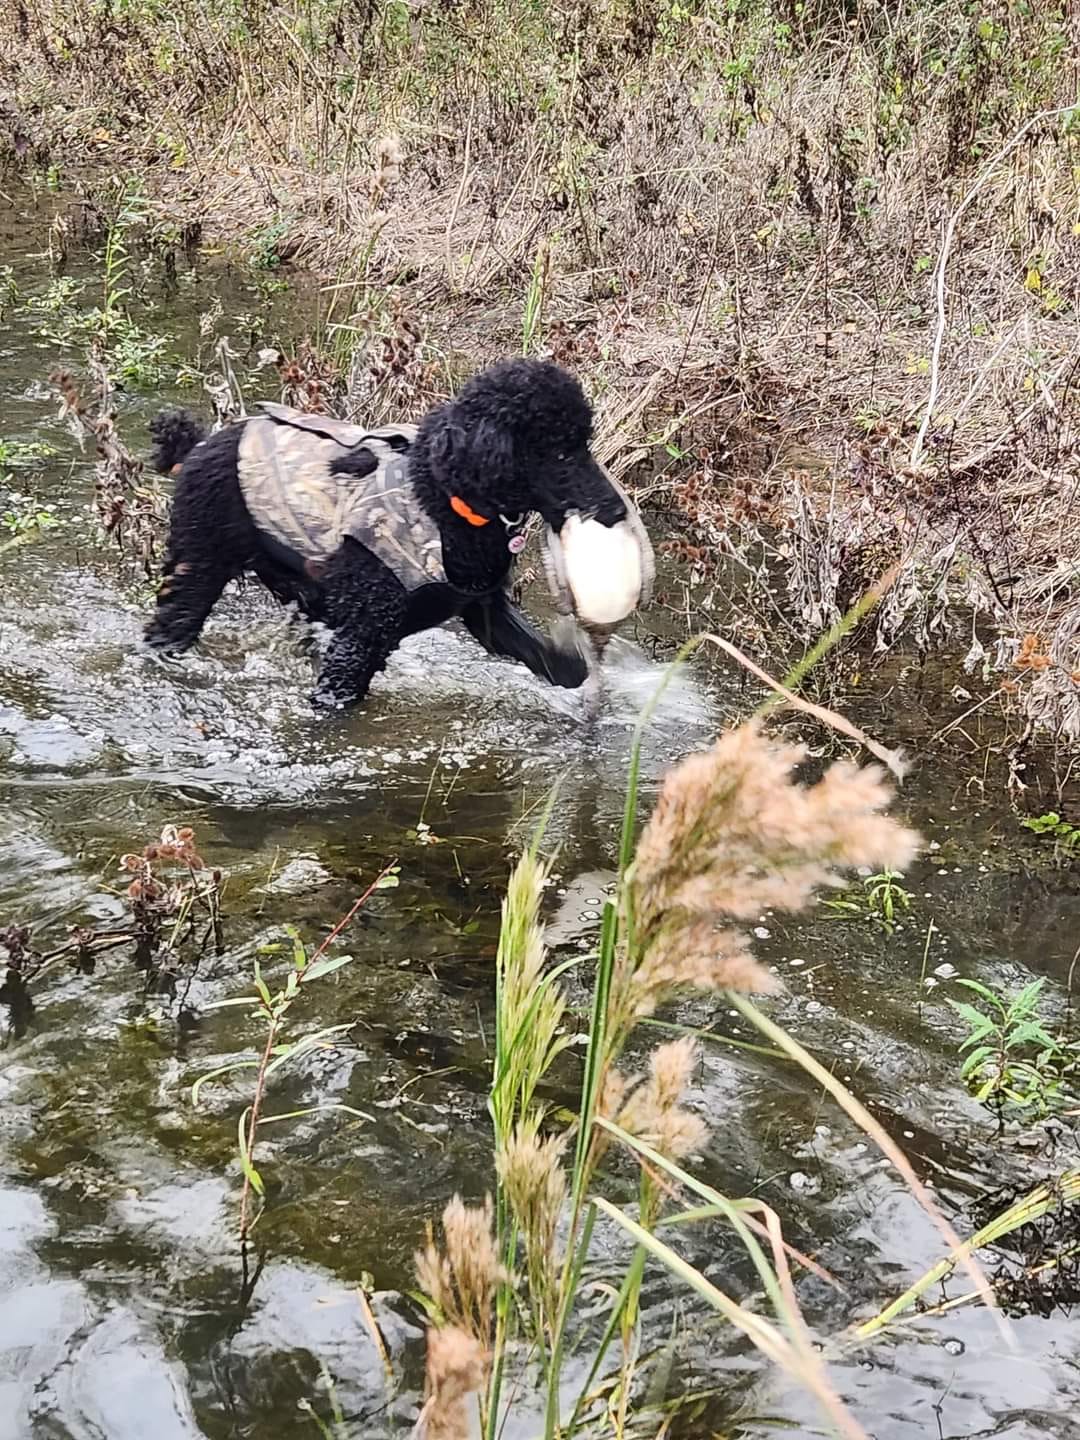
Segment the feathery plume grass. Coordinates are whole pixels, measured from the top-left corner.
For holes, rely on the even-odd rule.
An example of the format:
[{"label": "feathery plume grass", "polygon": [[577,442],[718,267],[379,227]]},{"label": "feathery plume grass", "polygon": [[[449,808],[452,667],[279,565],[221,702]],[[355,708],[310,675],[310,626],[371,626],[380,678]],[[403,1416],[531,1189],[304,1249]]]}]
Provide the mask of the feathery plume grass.
[{"label": "feathery plume grass", "polygon": [[559,1033],[565,1014],[565,1000],[557,984],[543,979],[546,954],[538,912],[548,869],[530,852],[525,853],[512,872],[502,910],[502,922],[497,960],[497,1026],[496,1065],[491,1102],[498,1140],[505,1142],[511,1133],[515,1116],[529,1111],[536,1086],[561,1051],[571,1042]]},{"label": "feathery plume grass", "polygon": [[493,1208],[489,1197],[481,1208],[466,1206],[456,1194],[443,1210],[443,1249],[437,1246],[429,1223],[425,1248],[415,1253],[414,1262],[418,1283],[437,1311],[441,1326],[455,1326],[475,1339],[486,1350],[490,1342],[495,1289],[506,1276],[499,1260],[492,1231]]},{"label": "feathery plume grass", "polygon": [[[551,1121],[536,1091],[556,1058],[569,1044],[561,976],[579,957],[549,968],[539,913],[548,870],[533,850],[524,855],[511,876],[504,905],[497,963],[496,1046],[490,1099],[497,1176],[496,1239],[491,1238],[492,1209],[468,1212],[457,1199],[446,1210],[442,1251],[430,1236],[416,1269],[439,1317],[441,1335],[455,1329],[478,1343],[487,1387],[480,1406],[484,1440],[494,1440],[506,1415],[501,1393],[505,1356],[521,1325],[546,1378],[545,1440],[572,1437],[596,1399],[595,1381],[612,1340],[622,1339],[622,1362],[616,1382],[605,1392],[615,1433],[625,1433],[635,1392],[640,1288],[648,1253],[660,1258],[677,1276],[702,1278],[652,1234],[664,1211],[686,1187],[709,1202],[672,1219],[722,1218],[731,1225],[758,1268],[778,1323],[774,1325],[703,1283],[695,1288],[814,1395],[842,1434],[862,1434],[832,1390],[801,1319],[778,1222],[768,1231],[773,1261],[760,1249],[743,1201],[729,1201],[682,1170],[679,1163],[706,1148],[709,1126],[683,1102],[699,1051],[690,1036],[654,1047],[643,1073],[629,1074],[620,1060],[640,1020],[688,989],[729,993],[736,1004],[748,993],[777,991],[778,980],[756,960],[745,924],[767,910],[802,911],[848,867],[867,865],[902,873],[918,849],[916,834],[885,813],[893,794],[883,769],[838,761],[812,784],[795,776],[808,751],[765,734],[761,717],[732,728],[709,749],[672,766],[635,848],[638,751],[631,765],[616,895],[605,903],[585,1063],[572,1164],[564,1161],[567,1136],[545,1133]],[[599,1160],[614,1141],[642,1165],[636,1221],[616,1212],[637,1243],[568,1426],[561,1405],[564,1349],[597,1214],[615,1210],[595,1194]],[[527,1292],[518,1306],[508,1276],[524,1249]],[[436,1351],[428,1368],[444,1363]]]},{"label": "feathery plume grass", "polygon": [[480,1390],[485,1380],[485,1352],[477,1338],[459,1327],[429,1328],[427,1339],[425,1401],[416,1432],[425,1440],[471,1440],[472,1432],[468,1402],[469,1396]]},{"label": "feathery plume grass", "polygon": [[749,937],[729,922],[752,919],[767,909],[797,911],[807,907],[819,889],[841,883],[840,869],[864,864],[903,872],[919,844],[914,833],[883,812],[893,796],[882,769],[837,761],[814,785],[803,785],[792,777],[807,755],[806,748],[771,739],[754,720],[729,731],[708,751],[689,756],[667,774],[652,816],[641,836],[626,885],[626,905],[633,942],[617,977],[617,999],[626,1009],[617,1016],[623,1025],[648,1014],[681,988],[770,993],[778,988],[775,978],[753,959]]},{"label": "feathery plume grass", "polygon": [[562,1136],[540,1137],[540,1113],[535,1111],[519,1122],[509,1142],[496,1152],[496,1168],[499,1181],[524,1240],[527,1264],[529,1297],[538,1323],[549,1336],[554,1323],[553,1298],[556,1294],[562,1259],[557,1243],[557,1229],[567,1196],[567,1178],[563,1163],[565,1140]]},{"label": "feathery plume grass", "polygon": [[649,1057],[649,1074],[633,1089],[617,1114],[617,1123],[626,1132],[645,1141],[667,1158],[678,1160],[700,1151],[706,1143],[709,1132],[704,1121],[678,1103],[689,1082],[691,1072],[697,1056],[697,1044],[691,1039],[684,1037],[657,1047]]}]

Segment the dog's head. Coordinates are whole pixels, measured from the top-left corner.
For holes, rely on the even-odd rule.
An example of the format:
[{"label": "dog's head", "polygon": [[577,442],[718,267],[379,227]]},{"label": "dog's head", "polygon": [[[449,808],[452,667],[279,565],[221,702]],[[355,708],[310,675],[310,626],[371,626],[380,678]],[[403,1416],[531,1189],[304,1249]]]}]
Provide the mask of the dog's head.
[{"label": "dog's head", "polygon": [[453,511],[463,525],[515,527],[528,512],[540,513],[561,551],[564,582],[580,619],[600,625],[611,625],[626,617],[645,597],[653,562],[644,529],[625,494],[617,488],[591,455],[592,409],[577,379],[553,363],[524,359],[501,362],[471,378],[455,400],[424,421],[430,470]]}]

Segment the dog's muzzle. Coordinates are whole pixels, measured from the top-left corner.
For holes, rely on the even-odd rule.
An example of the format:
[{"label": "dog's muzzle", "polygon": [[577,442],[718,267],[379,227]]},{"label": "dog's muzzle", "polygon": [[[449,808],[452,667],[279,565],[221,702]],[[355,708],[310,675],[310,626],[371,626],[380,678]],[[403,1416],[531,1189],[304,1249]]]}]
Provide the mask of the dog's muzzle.
[{"label": "dog's muzzle", "polygon": [[610,527],[572,512],[558,534],[549,527],[545,535],[544,559],[551,593],[561,613],[573,615],[593,636],[604,637],[620,622],[650,599],[655,567],[652,546],[640,516],[625,492],[609,475],[607,479],[626,506],[626,518]]}]

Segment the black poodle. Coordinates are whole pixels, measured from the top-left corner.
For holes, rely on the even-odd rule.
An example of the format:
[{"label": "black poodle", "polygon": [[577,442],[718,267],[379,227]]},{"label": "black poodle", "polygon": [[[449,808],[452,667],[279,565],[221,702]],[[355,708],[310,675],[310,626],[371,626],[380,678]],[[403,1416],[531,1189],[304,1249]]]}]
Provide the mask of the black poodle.
[{"label": "black poodle", "polygon": [[154,647],[179,653],[192,645],[229,580],[250,570],[276,595],[334,630],[313,701],[337,708],[361,701],[373,677],[405,636],[458,617],[489,652],[519,660],[558,687],[579,687],[590,672],[584,645],[548,640],[509,602],[507,583],[529,514],[538,511],[549,528],[546,558],[555,596],[585,624],[607,631],[641,602],[651,577],[651,552],[639,519],[625,496],[590,455],[592,412],[578,381],[552,363],[521,359],[499,363],[470,379],[457,398],[429,413],[419,425],[372,430],[273,406],[208,436],[195,418],[184,411],[163,412],[153,423],[155,469],[177,475],[164,573],[146,640]]}]

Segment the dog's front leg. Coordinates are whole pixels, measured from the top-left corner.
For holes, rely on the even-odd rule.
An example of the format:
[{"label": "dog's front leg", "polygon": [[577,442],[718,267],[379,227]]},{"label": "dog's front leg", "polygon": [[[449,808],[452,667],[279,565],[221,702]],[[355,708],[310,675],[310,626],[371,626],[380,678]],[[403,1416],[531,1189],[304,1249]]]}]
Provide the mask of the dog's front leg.
[{"label": "dog's front leg", "polygon": [[327,621],[335,630],[311,701],[322,708],[342,709],[358,703],[365,698],[373,676],[384,668],[387,659],[407,632],[408,593],[388,568],[366,548],[349,538],[326,566],[320,579]]},{"label": "dog's front leg", "polygon": [[521,661],[536,675],[559,687],[574,689],[583,685],[589,674],[589,665],[583,650],[571,643],[561,645],[544,637],[521,612],[516,609],[503,594],[468,604],[461,613],[462,621],[473,636],[492,654]]}]

